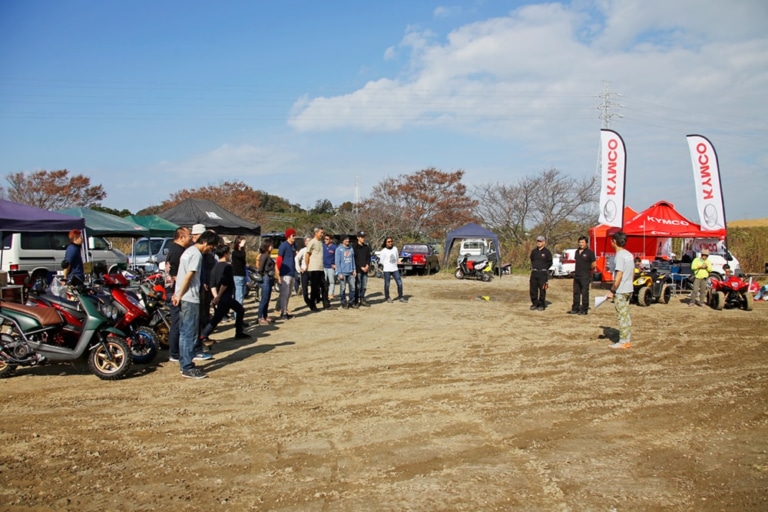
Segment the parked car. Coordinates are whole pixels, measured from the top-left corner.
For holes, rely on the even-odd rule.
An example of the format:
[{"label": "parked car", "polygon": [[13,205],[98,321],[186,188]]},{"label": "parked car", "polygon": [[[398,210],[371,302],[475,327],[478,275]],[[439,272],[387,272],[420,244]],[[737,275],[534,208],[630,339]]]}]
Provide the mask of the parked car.
[{"label": "parked car", "polygon": [[132,268],[140,268],[146,272],[153,272],[163,268],[166,256],[171,243],[173,242],[173,238],[152,237],[148,238],[141,238],[134,243],[133,252],[128,262]]},{"label": "parked car", "polygon": [[400,250],[400,260],[398,263],[398,267],[404,275],[410,271],[421,275],[435,273],[440,270],[438,254],[432,246],[428,244],[406,244]]}]

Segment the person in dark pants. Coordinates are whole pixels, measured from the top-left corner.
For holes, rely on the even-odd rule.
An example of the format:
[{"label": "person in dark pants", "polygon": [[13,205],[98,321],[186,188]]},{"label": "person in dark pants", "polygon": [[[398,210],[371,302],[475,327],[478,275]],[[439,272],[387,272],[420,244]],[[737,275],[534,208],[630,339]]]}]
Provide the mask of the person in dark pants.
[{"label": "person in dark pants", "polygon": [[203,328],[200,335],[201,340],[207,339],[224,317],[229,313],[230,309],[234,310],[236,314],[235,321],[235,339],[247,339],[251,337],[244,330],[244,307],[236,300],[235,291],[235,284],[233,268],[231,264],[231,253],[229,245],[220,245],[214,250],[218,261],[211,272],[210,278],[211,290],[213,297],[211,302],[215,309],[214,313],[210,320]]},{"label": "person in dark pants", "polygon": [[365,299],[368,277],[368,272],[370,265],[372,252],[370,246],[365,243],[366,233],[362,231],[357,233],[357,243],[354,247],[355,260],[356,264],[356,300],[353,307],[364,306],[368,308],[369,304]]},{"label": "person in dark pants", "polygon": [[530,296],[532,304],[530,310],[544,311],[546,307],[546,292],[548,285],[548,272],[553,263],[553,258],[551,252],[545,246],[546,240],[544,236],[538,236],[536,240],[537,247],[532,251],[530,257],[532,268],[530,279]]},{"label": "person in dark pants", "polygon": [[587,315],[589,307],[589,292],[592,279],[592,274],[596,266],[596,258],[594,252],[588,248],[588,239],[585,235],[578,238],[578,248],[575,254],[575,269],[573,281],[573,300],[572,307],[568,314],[576,314]]},{"label": "person in dark pants", "polygon": [[186,248],[192,244],[192,236],[189,228],[185,227],[178,227],[174,234],[174,240],[170,247],[166,256],[165,267],[164,271],[165,279],[166,295],[170,310],[170,325],[168,338],[169,352],[169,361],[175,362],[179,361],[179,339],[180,335],[179,324],[181,307],[177,305],[173,305],[171,301],[175,288],[180,259]]}]

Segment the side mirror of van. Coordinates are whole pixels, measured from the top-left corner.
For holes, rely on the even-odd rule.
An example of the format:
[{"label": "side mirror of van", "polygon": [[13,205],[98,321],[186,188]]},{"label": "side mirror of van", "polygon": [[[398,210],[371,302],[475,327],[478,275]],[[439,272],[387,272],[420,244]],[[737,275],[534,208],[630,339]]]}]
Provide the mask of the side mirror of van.
[{"label": "side mirror of van", "polygon": [[164,248],[162,252],[164,256],[167,256],[168,252],[169,254],[169,250],[168,248]]}]

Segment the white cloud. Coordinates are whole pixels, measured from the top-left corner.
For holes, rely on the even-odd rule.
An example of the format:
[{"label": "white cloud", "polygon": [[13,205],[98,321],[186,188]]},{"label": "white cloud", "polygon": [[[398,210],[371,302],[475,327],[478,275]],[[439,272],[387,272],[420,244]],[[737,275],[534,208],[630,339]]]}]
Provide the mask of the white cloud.
[{"label": "white cloud", "polygon": [[215,181],[223,177],[228,180],[252,178],[259,176],[268,176],[280,172],[297,159],[295,155],[280,148],[271,148],[261,147],[245,144],[240,145],[225,144],[208,152],[196,155],[184,161],[174,162],[161,162],[158,166],[158,172],[172,174],[196,183],[201,177]]}]

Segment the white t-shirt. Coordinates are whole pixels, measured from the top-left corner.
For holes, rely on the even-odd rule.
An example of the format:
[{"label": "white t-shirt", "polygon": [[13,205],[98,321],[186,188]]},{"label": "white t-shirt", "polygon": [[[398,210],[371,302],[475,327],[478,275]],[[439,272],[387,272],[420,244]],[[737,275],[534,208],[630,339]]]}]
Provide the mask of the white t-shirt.
[{"label": "white t-shirt", "polygon": [[379,254],[383,269],[384,272],[393,272],[399,270],[397,265],[399,257],[399,253],[397,247],[393,246],[390,248],[385,248],[381,250]]}]

